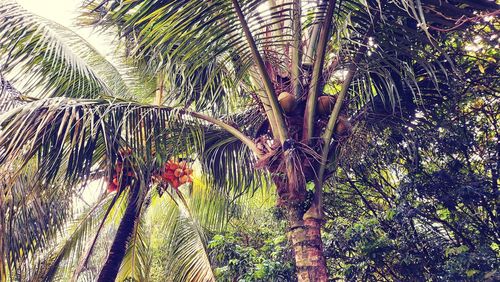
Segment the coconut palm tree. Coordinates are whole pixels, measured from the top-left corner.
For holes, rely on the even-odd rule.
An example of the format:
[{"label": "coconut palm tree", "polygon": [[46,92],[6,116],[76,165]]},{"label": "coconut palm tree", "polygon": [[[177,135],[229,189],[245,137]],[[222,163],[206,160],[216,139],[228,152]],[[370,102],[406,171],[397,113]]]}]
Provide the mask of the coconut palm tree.
[{"label": "coconut palm tree", "polygon": [[[55,115],[60,109],[68,122],[48,121],[46,129],[39,121],[34,123],[36,139],[55,138],[63,142],[60,153],[52,156],[40,155],[41,147],[34,149],[36,153],[23,160],[5,159],[1,167],[2,173],[1,230],[0,245],[1,255],[0,272],[3,282],[8,276],[13,280],[63,280],[94,277],[97,269],[103,268],[101,279],[106,280],[106,275],[114,275],[120,278],[131,278],[142,281],[147,277],[148,262],[146,222],[148,210],[159,210],[168,222],[161,223],[171,251],[169,255],[176,263],[169,267],[174,276],[187,278],[196,277],[201,280],[214,280],[205,248],[205,238],[200,224],[213,230],[222,226],[227,204],[233,199],[214,194],[209,194],[193,185],[188,194],[172,189],[159,191],[169,196],[160,198],[158,190],[149,186],[151,179],[139,185],[140,189],[133,189],[130,194],[125,186],[116,193],[97,188],[93,183],[107,174],[108,151],[114,146],[127,141],[120,140],[122,131],[112,132],[117,129],[108,126],[109,118],[118,122],[132,118],[131,106],[138,112],[147,111],[172,115],[176,121],[184,113],[174,113],[172,109],[153,107],[150,102],[164,90],[160,87],[156,92],[157,76],[139,76],[140,70],[129,65],[117,53],[111,64],[89,44],[70,30],[48,20],[32,15],[13,2],[2,2],[0,9],[2,29],[2,74],[2,111],[6,118],[1,130],[6,129],[8,116],[21,118],[24,114],[16,115],[15,111],[34,111],[32,117],[49,117],[38,111],[60,104],[61,108],[53,108]],[[214,147],[218,144],[215,137],[220,130],[201,124],[190,125],[193,121],[182,122],[180,127],[166,121],[165,125],[153,125],[160,130],[158,137],[168,140],[157,147],[155,159],[160,163],[160,155],[179,156],[178,152],[190,150],[190,138],[195,142],[202,129],[208,138],[206,148]],[[99,257],[107,257],[98,251],[106,241],[115,239],[105,264]],[[90,189],[99,195],[88,204],[79,198],[75,207],[75,199]],[[89,115],[75,108],[71,110],[64,105],[87,104],[93,113]],[[13,144],[6,133],[3,137],[2,156],[7,157],[7,147]],[[202,199],[209,199],[210,207],[200,205]],[[65,130],[57,133],[54,126],[67,126]],[[12,86],[7,77],[21,88],[19,92]],[[110,106],[119,104],[124,108],[117,111]],[[9,133],[20,137],[28,132]],[[130,125],[131,132],[142,131]],[[179,143],[181,135],[189,138]],[[141,157],[137,165],[148,160]],[[49,151],[55,146],[47,143]],[[105,268],[116,269],[114,274]],[[165,130],[168,123],[173,130]],[[133,119],[144,120],[139,115]],[[234,146],[225,142],[223,146]]]},{"label": "coconut palm tree", "polygon": [[[148,207],[152,191],[168,192],[184,208],[188,207],[182,193],[158,179],[166,161],[173,157],[201,161],[205,183],[223,195],[234,197],[259,188],[264,178],[275,185],[279,199],[278,204],[287,214],[290,227],[289,238],[294,250],[298,281],[326,281],[328,276],[321,238],[323,184],[335,177],[337,161],[348,154],[348,141],[356,137],[356,124],[371,105],[380,105],[390,114],[446,83],[446,72],[454,71],[452,59],[439,49],[444,32],[460,29],[485,15],[476,15],[477,10],[497,12],[497,5],[489,1],[377,0],[274,1],[254,0],[170,1],[117,1],[85,0],[81,23],[119,32],[126,58],[139,67],[123,71],[105,61],[80,39],[55,24],[31,16],[14,4],[7,2],[0,7],[2,70],[16,80],[15,73],[29,78],[22,93],[34,93],[26,105],[12,110],[2,116],[0,138],[0,173],[5,175],[2,205],[6,215],[12,208],[14,187],[45,197],[47,193],[64,193],[86,183],[96,175],[104,174],[110,182],[117,164],[127,165],[132,173],[121,181],[119,192],[112,197],[103,197],[83,218],[102,218],[77,270],[87,263],[103,224],[119,201],[125,206],[112,243],[99,275],[99,281],[109,281],[116,278],[127,257],[127,247],[136,246],[141,216]],[[198,264],[187,267],[189,280],[211,280],[214,276]],[[24,254],[38,250],[44,244],[30,244],[13,249]],[[50,226],[33,229],[44,238],[50,236]],[[141,75],[152,79],[135,79],[138,68]],[[67,243],[59,253],[63,254],[73,243]],[[49,276],[55,270],[51,267],[42,275]],[[61,255],[54,258],[54,266],[61,262]],[[86,232],[86,226],[81,224],[77,232]],[[104,211],[100,217],[92,214],[95,210]],[[0,244],[5,257],[6,244]]]}]

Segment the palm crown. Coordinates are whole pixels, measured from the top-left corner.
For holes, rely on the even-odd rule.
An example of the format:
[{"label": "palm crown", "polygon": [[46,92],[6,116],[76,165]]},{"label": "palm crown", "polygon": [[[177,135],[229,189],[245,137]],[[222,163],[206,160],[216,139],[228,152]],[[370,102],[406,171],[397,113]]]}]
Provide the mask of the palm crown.
[{"label": "palm crown", "polygon": [[[118,62],[109,63],[82,39],[63,27],[30,14],[8,0],[0,6],[2,72],[19,85],[26,104],[2,115],[0,139],[0,162],[6,191],[2,204],[4,214],[16,207],[23,215],[10,215],[18,226],[11,227],[10,234],[21,237],[3,239],[1,254],[13,253],[8,262],[8,269],[16,269],[28,254],[37,253],[65,221],[67,214],[60,206],[68,206],[75,189],[93,179],[104,177],[110,181],[117,163],[127,163],[133,172],[123,180],[118,193],[100,199],[83,217],[72,236],[57,252],[50,267],[36,275],[51,276],[64,256],[75,246],[84,251],[73,277],[81,273],[109,216],[126,203],[116,235],[99,277],[100,281],[109,281],[125,268],[128,250],[139,247],[140,219],[159,192],[167,192],[182,209],[194,209],[180,191],[155,180],[155,175],[164,171],[163,164],[172,158],[200,161],[204,182],[217,195],[199,211],[213,215],[213,206],[226,206],[233,198],[271,182],[276,186],[280,205],[288,213],[299,281],[327,281],[320,236],[323,182],[334,174],[343,144],[353,133],[353,127],[366,111],[376,105],[386,109],[387,116],[433,94],[427,88],[439,89],[454,64],[440,49],[438,40],[444,30],[462,28],[474,19],[474,9],[495,9],[496,5],[486,1],[466,1],[462,4],[434,1],[364,1],[350,0],[310,1],[215,0],[211,1],[86,1],[79,23],[119,32]],[[186,277],[202,280],[213,279],[207,257],[195,266],[191,257],[185,255]],[[191,221],[196,214],[188,212],[181,217],[190,223],[181,228],[196,235],[186,249],[203,249],[203,236]],[[93,230],[90,246],[77,245],[77,234]],[[39,223],[29,235],[15,231],[31,220]],[[4,243],[25,241],[35,233],[39,241],[25,245]],[[306,183],[314,183],[314,196],[307,192]],[[26,194],[41,201],[20,200]],[[121,151],[132,150],[125,157]]]}]

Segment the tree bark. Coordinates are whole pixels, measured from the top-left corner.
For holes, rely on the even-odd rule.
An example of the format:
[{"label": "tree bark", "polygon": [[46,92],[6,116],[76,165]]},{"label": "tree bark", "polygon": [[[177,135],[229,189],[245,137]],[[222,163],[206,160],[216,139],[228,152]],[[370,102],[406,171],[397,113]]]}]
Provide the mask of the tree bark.
[{"label": "tree bark", "polygon": [[136,185],[130,187],[129,201],[126,209],[117,231],[106,261],[99,275],[98,282],[111,282],[115,280],[126,252],[127,246],[132,234],[140,214],[142,200],[141,199],[140,186],[138,182]]},{"label": "tree bark", "polygon": [[303,218],[304,213],[301,206],[292,206],[288,208],[288,217],[290,228],[289,235],[289,239],[293,247],[298,281],[301,282],[323,282],[328,280],[328,276],[325,258],[323,251],[323,244],[321,238],[321,219],[313,218]]}]

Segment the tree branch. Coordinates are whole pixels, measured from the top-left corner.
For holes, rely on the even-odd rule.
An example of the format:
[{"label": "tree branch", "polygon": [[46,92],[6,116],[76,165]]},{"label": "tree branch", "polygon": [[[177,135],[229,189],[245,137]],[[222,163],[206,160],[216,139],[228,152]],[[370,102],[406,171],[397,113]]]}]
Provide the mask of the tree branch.
[{"label": "tree branch", "polygon": [[253,140],[240,131],[236,128],[222,121],[217,119],[200,113],[187,110],[181,110],[180,113],[188,115],[208,122],[216,125],[220,127],[228,132],[241,141],[246,145],[259,157],[263,154],[257,147]]}]

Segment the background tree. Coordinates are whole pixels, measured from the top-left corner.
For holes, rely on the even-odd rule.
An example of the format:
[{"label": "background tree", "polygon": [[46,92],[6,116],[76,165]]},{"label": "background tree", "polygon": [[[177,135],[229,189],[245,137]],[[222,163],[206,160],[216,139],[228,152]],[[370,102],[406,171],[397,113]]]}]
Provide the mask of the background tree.
[{"label": "background tree", "polygon": [[[435,98],[422,100],[416,107],[403,107],[403,112],[409,111],[408,117],[387,115],[383,123],[378,122],[383,113],[375,108],[367,112],[368,119],[360,125],[359,133],[366,138],[362,143],[371,144],[353,161],[344,162],[338,180],[336,192],[328,196],[331,222],[327,224],[331,240],[327,253],[332,257],[331,263],[348,279],[388,280],[455,280],[494,281],[498,275],[496,271],[498,254],[496,235],[498,216],[495,212],[497,199],[495,163],[498,159],[496,136],[497,121],[491,115],[499,110],[494,100],[498,76],[495,72],[497,52],[494,46],[498,44],[493,34],[497,29],[494,18],[488,18],[475,24],[464,33],[449,34],[441,45],[457,64],[459,75],[451,75],[449,84],[438,92],[426,91]],[[480,50],[470,50],[474,46]],[[375,115],[376,119],[368,118]],[[491,103],[481,103],[487,100]],[[490,117],[483,116],[478,111]]]},{"label": "background tree", "polygon": [[[147,108],[140,104],[121,103],[122,110],[113,107],[128,97],[148,101],[155,97],[156,78],[143,75],[139,69],[128,65],[120,48],[116,50],[113,63],[109,62],[81,38],[69,30],[45,19],[30,14],[13,2],[4,2],[0,5],[2,29],[2,55],[2,69],[22,92],[15,91],[2,76],[2,110],[15,109],[8,113],[21,118],[33,118],[31,137],[28,128],[22,132],[10,132],[10,137],[3,135],[2,157],[7,157],[6,147],[16,144],[9,138],[28,137],[18,144],[34,150],[17,160],[4,161],[2,165],[1,238],[1,276],[4,281],[8,276],[13,280],[64,280],[97,277],[106,260],[110,240],[126,243],[121,258],[109,261],[119,265],[120,269],[116,275],[121,279],[127,278],[145,280],[149,263],[147,247],[148,216],[145,209],[156,203],[168,206],[171,222],[162,231],[193,234],[180,244],[171,243],[172,249],[182,250],[186,255],[171,254],[171,260],[179,263],[176,267],[187,273],[187,277],[210,278],[211,270],[209,262],[203,256],[204,243],[202,235],[192,232],[199,229],[198,222],[185,215],[186,209],[193,215],[200,213],[200,222],[215,229],[222,221],[216,208],[204,211],[202,207],[192,208],[188,202],[182,202],[181,192],[174,190],[165,191],[174,198],[160,201],[157,191],[141,185],[141,193],[128,198],[128,189],[120,189],[118,193],[107,193],[104,185],[96,185],[96,180],[102,180],[116,164],[109,159],[111,150],[116,159],[122,157],[118,152],[121,132],[115,132],[116,121],[124,119],[121,113],[126,112],[130,123],[139,116],[132,114],[131,106],[136,108],[136,114]],[[190,200],[199,202],[201,197],[209,199],[215,208],[219,202],[222,208],[226,200],[192,190]],[[81,200],[82,194],[97,193],[90,203]],[[88,98],[102,97],[94,100],[71,100],[57,96]],[[124,211],[139,208],[140,213],[124,217]],[[163,146],[178,147],[178,144],[162,142]],[[175,136],[188,128],[170,132]],[[208,216],[211,221],[203,220],[202,215]],[[25,110],[19,116],[16,110]],[[129,132],[138,132],[133,127]],[[181,216],[178,209],[185,211]]]}]

